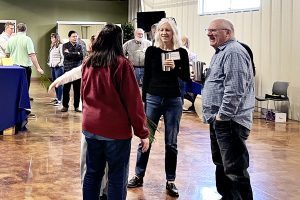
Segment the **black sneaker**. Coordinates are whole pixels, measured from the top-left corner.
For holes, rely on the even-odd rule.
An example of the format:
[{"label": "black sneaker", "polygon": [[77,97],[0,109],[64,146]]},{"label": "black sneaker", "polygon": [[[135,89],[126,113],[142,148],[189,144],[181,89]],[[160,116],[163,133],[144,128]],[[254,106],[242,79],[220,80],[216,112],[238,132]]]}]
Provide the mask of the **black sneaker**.
[{"label": "black sneaker", "polygon": [[55,98],[56,99],[51,100],[49,103],[53,104],[57,102],[59,100]]},{"label": "black sneaker", "polygon": [[168,194],[173,197],[179,197],[178,189],[176,187],[174,183],[171,183],[167,182],[166,185],[166,189]]},{"label": "black sneaker", "polygon": [[194,106],[192,106],[187,109],[183,109],[183,113],[195,113],[195,109]]},{"label": "black sneaker", "polygon": [[143,178],[140,178],[136,176],[134,176],[128,183],[127,187],[130,188],[134,188],[143,186]]},{"label": "black sneaker", "polygon": [[100,199],[98,200],[107,200],[107,196],[108,195],[104,194],[98,198]]},{"label": "black sneaker", "polygon": [[77,108],[75,108],[74,111],[77,112],[81,112],[79,113],[83,112]]}]

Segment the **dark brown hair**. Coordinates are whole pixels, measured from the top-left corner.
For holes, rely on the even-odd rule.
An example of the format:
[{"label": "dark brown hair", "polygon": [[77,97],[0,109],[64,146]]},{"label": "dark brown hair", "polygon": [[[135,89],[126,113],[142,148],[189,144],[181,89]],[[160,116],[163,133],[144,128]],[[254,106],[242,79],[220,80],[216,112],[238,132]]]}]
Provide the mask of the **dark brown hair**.
[{"label": "dark brown hair", "polygon": [[59,45],[59,44],[63,44],[62,43],[60,39],[60,37],[58,33],[51,33],[51,38],[55,38],[56,39],[55,43],[52,44],[51,42],[51,47],[54,47],[55,45],[56,49]]},{"label": "dark brown hair", "polygon": [[105,25],[92,45],[92,52],[86,63],[87,68],[88,67],[90,66],[95,67],[116,67],[117,61],[117,57],[120,56],[124,56],[123,52],[122,43],[122,30],[119,26],[112,24],[108,24],[106,25]]}]

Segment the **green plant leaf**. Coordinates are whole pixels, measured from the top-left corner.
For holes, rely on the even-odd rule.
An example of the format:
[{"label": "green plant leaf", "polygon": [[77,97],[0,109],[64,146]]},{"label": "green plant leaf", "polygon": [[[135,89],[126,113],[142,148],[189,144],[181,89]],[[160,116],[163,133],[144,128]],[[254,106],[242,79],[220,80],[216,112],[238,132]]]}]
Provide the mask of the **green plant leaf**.
[{"label": "green plant leaf", "polygon": [[48,91],[49,86],[51,85],[51,81],[46,75],[42,74],[39,78],[40,83],[42,86],[43,87]]},{"label": "green plant leaf", "polygon": [[159,133],[159,130],[157,130],[158,125],[153,122],[152,120],[147,117],[147,125],[149,132],[149,143],[152,144],[155,140],[155,132],[158,131]]}]

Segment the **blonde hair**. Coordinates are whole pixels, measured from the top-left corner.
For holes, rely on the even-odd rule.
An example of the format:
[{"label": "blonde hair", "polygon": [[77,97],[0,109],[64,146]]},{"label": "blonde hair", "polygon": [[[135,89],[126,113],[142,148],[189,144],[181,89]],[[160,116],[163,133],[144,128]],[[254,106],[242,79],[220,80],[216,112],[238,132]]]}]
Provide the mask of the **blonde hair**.
[{"label": "blonde hair", "polygon": [[182,45],[180,34],[177,26],[175,20],[174,22],[174,18],[162,18],[158,24],[157,26],[157,30],[155,34],[155,41],[154,46],[160,48],[163,46],[160,37],[160,28],[163,24],[168,23],[170,26],[172,30],[173,36],[172,41],[174,50],[175,49],[177,49],[181,47]]},{"label": "blonde hair", "polygon": [[181,39],[182,41],[182,45],[186,47],[188,50],[190,46],[190,41],[188,37],[185,35],[184,36],[183,35]]}]

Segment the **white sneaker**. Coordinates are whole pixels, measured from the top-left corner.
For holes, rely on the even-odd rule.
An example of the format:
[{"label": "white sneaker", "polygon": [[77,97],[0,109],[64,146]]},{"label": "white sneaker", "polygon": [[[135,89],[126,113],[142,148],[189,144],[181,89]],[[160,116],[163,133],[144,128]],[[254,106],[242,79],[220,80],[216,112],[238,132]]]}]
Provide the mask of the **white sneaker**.
[{"label": "white sneaker", "polygon": [[53,106],[60,106],[61,105],[61,101],[56,100],[58,101],[54,103]]}]

